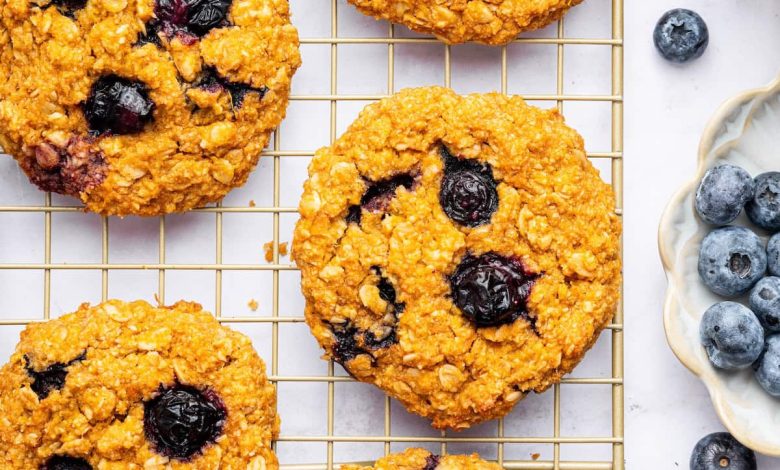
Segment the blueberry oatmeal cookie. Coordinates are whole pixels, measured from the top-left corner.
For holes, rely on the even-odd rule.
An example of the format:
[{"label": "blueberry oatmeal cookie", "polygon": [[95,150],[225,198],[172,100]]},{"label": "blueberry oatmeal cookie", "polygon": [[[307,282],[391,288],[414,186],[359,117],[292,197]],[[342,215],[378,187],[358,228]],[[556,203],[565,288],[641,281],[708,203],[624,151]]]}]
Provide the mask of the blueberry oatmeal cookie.
[{"label": "blueberry oatmeal cookie", "polygon": [[292,75],[300,64],[297,30],[291,25],[287,0],[2,0],[0,8],[0,146],[17,160],[32,182],[44,190],[80,197],[90,211],[115,215],[153,215],[191,209],[220,199],[232,188],[244,184],[271,132],[285,114]]},{"label": "blueberry oatmeal cookie", "polygon": [[293,255],[302,273],[306,321],[325,352],[359,380],[375,384],[413,411],[432,420],[434,427],[459,429],[506,414],[526,393],[543,391],[573,369],[611,319],[618,299],[622,271],[619,250],[620,222],[614,211],[614,195],[587,159],[581,138],[555,110],[541,110],[528,105],[520,98],[492,94],[460,96],[442,87],[409,89],[370,106],[331,147],[319,150],[310,165],[294,237]]},{"label": "blueberry oatmeal cookie", "polygon": [[278,464],[270,443],[278,433],[275,390],[266,379],[264,365],[245,336],[219,325],[215,318],[195,303],[180,302],[171,307],[156,308],[142,301],[126,303],[114,300],[92,307],[83,304],[78,311],[47,323],[29,325],[11,358],[0,371],[0,468],[11,470],[166,469],[278,469]]},{"label": "blueberry oatmeal cookie", "polygon": [[433,34],[448,43],[458,43],[474,41],[492,45],[507,44],[521,32],[539,29],[561,18],[568,9],[582,2],[582,0],[439,0],[433,2],[429,0],[348,0],[364,14],[402,24],[418,32]]},{"label": "blueberry oatmeal cookie", "polygon": [[340,470],[460,470],[499,470],[502,468],[496,464],[481,460],[477,454],[468,455],[437,455],[421,448],[410,448],[401,453],[388,455],[376,461],[375,466],[342,465]]}]

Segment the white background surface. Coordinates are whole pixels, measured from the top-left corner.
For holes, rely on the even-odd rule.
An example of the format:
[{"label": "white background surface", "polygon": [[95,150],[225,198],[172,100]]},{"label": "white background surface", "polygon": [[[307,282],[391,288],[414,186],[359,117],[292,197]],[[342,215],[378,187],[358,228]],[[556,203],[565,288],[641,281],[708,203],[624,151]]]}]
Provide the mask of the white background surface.
[{"label": "white background surface", "polygon": [[[780,0],[626,0],[625,148],[626,378],[626,456],[628,469],[685,469],[691,449],[699,436],[720,429],[704,388],[678,363],[666,345],[660,320],[665,282],[656,250],[656,224],[667,198],[693,171],[699,136],[707,120],[722,101],[744,89],[763,85],[780,72]],[[665,10],[682,5],[699,11],[710,26],[711,46],[700,60],[685,66],[674,66],[657,57],[650,38],[654,23]],[[562,386],[562,433],[569,436],[610,435],[609,386]],[[100,219],[92,214],[54,213],[52,233],[52,261],[56,263],[98,263],[101,256]],[[214,261],[214,215],[202,213],[167,217],[166,261],[172,263],[210,263]],[[325,435],[325,384],[279,384],[279,400],[283,435]],[[386,92],[387,46],[339,46],[339,94],[381,94]],[[382,434],[383,395],[365,384],[336,384],[336,435]],[[513,45],[509,48],[509,92],[550,95],[555,92],[555,46]],[[224,219],[224,263],[262,263],[262,244],[273,238],[270,214],[225,214]],[[109,260],[113,263],[158,262],[158,220],[130,218],[110,221]],[[0,263],[43,262],[43,215],[0,213]],[[609,47],[566,46],[565,92],[572,94],[609,94]],[[458,92],[493,91],[500,87],[499,49],[468,45],[453,47],[453,86]],[[293,102],[281,130],[282,150],[312,150],[329,142],[328,102]],[[43,277],[40,272],[0,270],[0,318],[41,318]],[[225,316],[252,315],[246,304],[251,297],[260,301],[259,315],[271,315],[271,272],[225,272],[221,310]],[[443,50],[440,45],[396,46],[395,88],[442,83]],[[302,324],[280,325],[279,375],[320,375],[326,372],[317,347]],[[82,301],[100,301],[101,271],[55,271],[52,275],[52,315],[72,310]],[[609,151],[609,103],[567,103],[563,109],[568,122],[584,134],[589,152]],[[525,400],[507,419],[507,435],[551,435],[551,392]],[[192,298],[215,310],[213,271],[169,271],[166,277],[166,300]],[[295,94],[329,94],[329,45],[302,46],[304,65],[294,82]],[[567,37],[609,37],[609,0],[588,0],[566,18]],[[0,205],[40,205],[44,200],[9,159],[0,159]],[[152,300],[157,288],[156,271],[111,271],[108,296]],[[291,0],[295,22],[304,38],[329,36],[329,1]],[[260,206],[272,205],[273,161],[266,157],[246,186],[226,197],[225,205],[246,206],[251,198]],[[308,158],[281,158],[282,207],[295,207]],[[384,36],[388,26],[363,17],[345,5],[340,8],[341,36]],[[605,334],[573,375],[581,377],[609,377],[609,334]],[[297,272],[280,273],[280,316],[302,315]],[[324,462],[324,444],[279,443],[279,455],[283,463]],[[393,435],[436,435],[423,421],[411,416],[393,404]],[[336,460],[373,458],[382,453],[382,445],[340,444],[335,447]],[[261,356],[271,360],[270,329],[267,325],[236,325],[252,337]],[[562,458],[609,459],[610,446],[562,446]],[[527,459],[533,451],[550,460],[551,445],[507,445],[507,458]],[[337,128],[341,133],[365,102],[339,103]],[[0,358],[5,359],[13,348],[20,327],[4,327],[0,329]],[[495,445],[452,445],[450,452],[480,451],[489,458],[495,456]],[[295,215],[281,214],[280,241],[289,241]],[[470,430],[471,435],[495,435],[494,422]],[[780,460],[761,459],[760,469],[780,469]],[[609,180],[609,164],[596,162]],[[70,205],[72,200],[54,197],[55,204]],[[556,30],[550,28],[535,35],[552,37]],[[397,27],[398,35],[410,35]]]}]

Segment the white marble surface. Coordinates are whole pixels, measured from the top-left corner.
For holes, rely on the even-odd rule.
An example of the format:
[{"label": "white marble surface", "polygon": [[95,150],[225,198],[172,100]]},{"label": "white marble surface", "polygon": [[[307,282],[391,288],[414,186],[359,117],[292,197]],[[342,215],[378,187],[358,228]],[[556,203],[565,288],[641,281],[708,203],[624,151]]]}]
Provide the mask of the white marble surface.
[{"label": "white marble surface", "polygon": [[[666,344],[661,317],[665,279],[656,250],[656,227],[662,210],[674,191],[689,178],[695,169],[699,137],[706,123],[721,102],[745,89],[764,85],[780,73],[780,3],[775,0],[752,1],[728,0],[659,0],[649,1],[627,0],[626,33],[625,202],[626,366],[627,469],[686,468],[690,452],[696,441],[706,433],[721,430],[704,386],[678,362]],[[688,7],[699,12],[708,23],[711,35],[709,48],[700,60],[685,66],[675,66],[661,60],[652,48],[651,33],[655,20],[667,9],[680,6]],[[759,469],[780,469],[780,459],[760,458]]]},{"label": "white marble surface", "polygon": [[[655,235],[658,218],[667,199],[693,169],[700,130],[721,101],[746,88],[765,84],[780,71],[780,0],[626,0],[625,162],[626,306],[626,457],[629,469],[685,468],[692,444],[703,434],[720,429],[703,388],[676,360],[666,345],[661,322],[661,305],[665,283],[656,248]],[[43,215],[0,212],[0,318],[41,318],[43,277],[40,272],[2,270],[3,263],[43,262]],[[652,46],[651,33],[655,21],[666,9],[681,5],[701,12],[711,28],[711,47],[698,62],[676,67],[660,60]],[[561,432],[567,436],[610,435],[609,386],[562,386]],[[99,263],[101,254],[100,218],[83,214],[53,214],[52,260],[56,263]],[[213,214],[192,214],[167,217],[166,260],[172,263],[206,263],[214,261],[215,230]],[[321,435],[325,433],[326,385],[281,383],[279,396],[283,435]],[[387,46],[339,46],[339,92],[347,94],[380,94],[386,92]],[[336,384],[336,435],[382,434],[384,406],[380,393],[366,385]],[[509,93],[551,94],[555,92],[555,45],[514,45],[509,48]],[[452,48],[453,87],[461,92],[497,90],[500,86],[500,54],[496,48],[467,45]],[[224,263],[261,263],[262,244],[273,237],[270,214],[224,216]],[[609,94],[609,47],[567,46],[564,91],[571,94]],[[128,218],[110,221],[109,262],[157,262],[158,220]],[[282,150],[312,150],[329,142],[328,103],[291,103],[282,131]],[[221,311],[230,316],[251,315],[246,301],[254,297],[261,303],[257,315],[271,314],[271,275],[268,271],[224,273]],[[395,88],[443,83],[443,49],[440,45],[396,46]],[[279,375],[318,375],[326,372],[317,348],[303,324],[280,325]],[[52,315],[72,310],[81,302],[101,300],[101,271],[55,271],[52,275]],[[609,105],[605,103],[566,103],[564,110],[568,122],[584,133],[589,152],[609,151]],[[505,432],[515,436],[550,436],[552,431],[552,393],[527,398],[508,418]],[[190,297],[212,310],[216,307],[213,271],[170,271],[166,277],[166,300]],[[304,65],[294,81],[295,94],[329,94],[329,45],[304,45]],[[568,37],[608,37],[610,0],[588,0],[566,18]],[[39,205],[44,200],[8,158],[0,159],[0,205]],[[111,271],[108,292],[111,297],[152,299],[157,287],[156,271]],[[251,198],[261,207],[272,204],[273,161],[265,158],[247,185],[226,197],[225,205],[246,205]],[[325,0],[290,0],[302,37],[329,36],[329,2]],[[296,206],[308,158],[282,158],[282,207]],[[384,36],[388,27],[358,14],[340,0],[340,34],[344,36]],[[579,377],[609,377],[610,341],[606,333],[573,375]],[[279,455],[284,463],[323,462],[325,444],[280,442]],[[297,273],[280,273],[280,315],[300,317],[302,310]],[[393,435],[437,435],[423,422],[392,404]],[[336,444],[336,460],[369,460],[382,453],[382,444]],[[563,445],[562,458],[602,460],[610,458],[609,445]],[[258,350],[269,361],[272,355],[268,325],[236,325],[252,337]],[[525,459],[537,451],[543,460],[553,458],[550,445],[506,445],[506,458]],[[336,128],[342,132],[365,102],[339,103]],[[18,327],[0,327],[0,358],[6,359],[17,339]],[[495,445],[456,444],[449,447],[450,452],[478,451],[495,458]],[[295,218],[290,214],[281,215],[280,241],[288,241]],[[465,435],[495,436],[496,423],[486,423]],[[780,460],[761,460],[761,469],[780,469]],[[596,162],[606,180],[610,178],[608,162]],[[55,204],[74,204],[70,199],[54,197]],[[554,27],[534,35],[554,36]],[[399,36],[412,34],[398,27]]]}]

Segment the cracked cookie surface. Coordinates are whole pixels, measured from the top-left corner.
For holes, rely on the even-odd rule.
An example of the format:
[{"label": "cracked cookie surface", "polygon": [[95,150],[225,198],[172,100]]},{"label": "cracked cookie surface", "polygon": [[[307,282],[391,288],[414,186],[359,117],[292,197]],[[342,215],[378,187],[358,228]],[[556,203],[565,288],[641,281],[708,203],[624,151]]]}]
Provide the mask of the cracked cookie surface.
[{"label": "cracked cookie surface", "polygon": [[433,2],[429,0],[348,0],[364,14],[402,24],[418,32],[433,34],[448,43],[458,43],[474,41],[492,45],[506,44],[516,37],[519,33],[542,28],[559,19],[572,7],[582,2],[582,0],[440,0]]},{"label": "cracked cookie surface", "polygon": [[180,302],[170,307],[154,307],[142,301],[128,303],[112,300],[93,307],[83,304],[78,311],[44,323],[28,325],[9,362],[0,372],[0,468],[14,470],[46,468],[103,469],[278,469],[278,462],[270,446],[279,429],[274,388],[266,379],[265,367],[246,336],[221,326],[213,316],[194,303]]},{"label": "cracked cookie surface", "polygon": [[295,229],[293,256],[301,270],[307,324],[326,353],[359,380],[375,384],[414,412],[430,419],[436,428],[466,428],[472,424],[505,415],[527,392],[545,390],[574,368],[613,316],[619,293],[621,264],[619,250],[620,221],[615,213],[613,192],[587,159],[582,138],[565,124],[556,110],[543,110],[527,105],[521,98],[490,94],[461,96],[441,87],[409,89],[369,106],[331,147],[319,150],[310,165],[299,208],[301,217]]},{"label": "cracked cookie surface", "polygon": [[438,455],[421,448],[410,448],[400,453],[388,455],[376,461],[373,466],[348,465],[342,465],[340,470],[460,470],[501,470],[500,466],[494,463],[483,461],[477,454],[467,455]]},{"label": "cracked cookie surface", "polygon": [[0,146],[17,160],[32,182],[44,190],[79,197],[89,211],[113,215],[153,215],[184,211],[220,200],[232,189],[245,183],[271,133],[285,115],[292,76],[300,64],[297,30],[291,25],[288,0],[0,0],[0,109]]}]

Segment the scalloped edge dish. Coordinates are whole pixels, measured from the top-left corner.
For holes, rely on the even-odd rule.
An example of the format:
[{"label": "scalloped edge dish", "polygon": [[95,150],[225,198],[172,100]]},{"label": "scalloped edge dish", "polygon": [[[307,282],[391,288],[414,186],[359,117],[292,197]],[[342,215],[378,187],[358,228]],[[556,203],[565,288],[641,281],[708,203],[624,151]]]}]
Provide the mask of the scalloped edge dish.
[{"label": "scalloped edge dish", "polygon": [[[736,372],[718,371],[710,364],[698,338],[698,322],[707,306],[723,299],[709,292],[699,280],[696,265],[699,244],[704,234],[713,228],[698,219],[693,208],[694,192],[705,171],[717,162],[726,161],[742,166],[754,176],[762,172],[772,170],[780,171],[780,76],[767,86],[745,92],[725,102],[718,110],[705,128],[698,151],[698,166],[696,174],[676,192],[664,211],[659,225],[658,240],[660,255],[667,278],[668,286],[664,306],[664,325],[668,343],[679,360],[705,383],[722,424],[743,444],[762,454],[780,457],[780,401],[769,396],[753,378],[752,369]],[[747,226],[754,230],[765,240],[769,234],[751,226],[743,214],[734,224]]]}]

